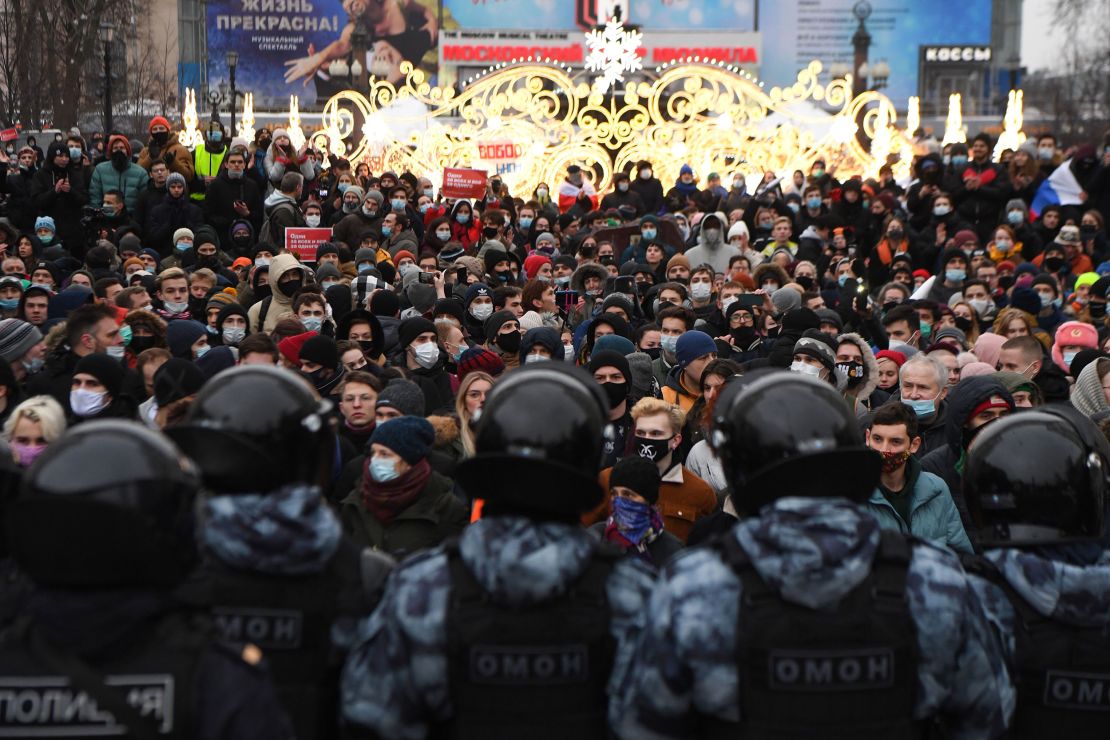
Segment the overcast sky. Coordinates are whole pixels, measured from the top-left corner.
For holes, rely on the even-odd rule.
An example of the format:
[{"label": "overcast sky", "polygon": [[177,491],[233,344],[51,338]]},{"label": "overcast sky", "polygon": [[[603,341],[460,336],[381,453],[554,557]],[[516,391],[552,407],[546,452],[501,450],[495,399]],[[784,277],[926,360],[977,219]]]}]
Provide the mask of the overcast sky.
[{"label": "overcast sky", "polygon": [[[1023,64],[1031,71],[1056,67],[1060,48],[1065,44],[1066,35],[1052,23],[1052,10],[1055,0],[1025,0],[1023,7],[1022,38],[1022,50]],[[1106,4],[1100,0],[1094,0],[1090,3],[1093,14],[1105,12]],[[1090,27],[1101,26],[1093,18]]]}]

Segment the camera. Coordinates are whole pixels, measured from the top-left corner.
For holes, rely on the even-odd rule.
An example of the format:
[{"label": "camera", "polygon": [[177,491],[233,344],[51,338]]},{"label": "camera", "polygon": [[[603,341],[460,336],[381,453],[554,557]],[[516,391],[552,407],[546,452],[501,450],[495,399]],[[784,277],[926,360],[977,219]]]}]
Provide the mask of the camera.
[{"label": "camera", "polygon": [[434,285],[435,281],[436,274],[421,271],[418,276],[418,282],[422,284],[427,284]]}]

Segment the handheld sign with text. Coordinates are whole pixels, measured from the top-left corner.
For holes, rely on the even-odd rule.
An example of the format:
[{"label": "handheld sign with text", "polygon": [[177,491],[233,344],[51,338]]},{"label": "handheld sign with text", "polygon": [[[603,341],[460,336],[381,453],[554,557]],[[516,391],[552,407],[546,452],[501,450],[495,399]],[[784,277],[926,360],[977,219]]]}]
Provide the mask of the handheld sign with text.
[{"label": "handheld sign with text", "polygon": [[470,199],[481,198],[485,192],[487,180],[487,174],[485,170],[479,170],[459,168],[445,168],[444,173],[443,184],[441,190],[443,197],[455,199],[465,198]]},{"label": "handheld sign with text", "polygon": [[5,142],[13,141],[19,138],[19,131],[15,128],[7,128],[9,129],[0,130],[0,142]]},{"label": "handheld sign with text", "polygon": [[285,231],[285,249],[293,254],[303,263],[314,263],[316,259],[316,251],[319,244],[332,240],[332,228],[288,227]]}]

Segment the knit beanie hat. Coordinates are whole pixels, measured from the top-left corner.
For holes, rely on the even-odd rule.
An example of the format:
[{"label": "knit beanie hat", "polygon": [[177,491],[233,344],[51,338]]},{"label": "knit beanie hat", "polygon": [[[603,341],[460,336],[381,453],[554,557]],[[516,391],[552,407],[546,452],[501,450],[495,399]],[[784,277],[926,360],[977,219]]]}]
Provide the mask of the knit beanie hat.
[{"label": "knit beanie hat", "polygon": [[36,327],[25,321],[14,318],[0,320],[0,359],[6,363],[10,363],[20,360],[33,347],[42,340],[42,334]]},{"label": "knit beanie hat", "polygon": [[175,320],[168,323],[166,341],[171,353],[175,357],[192,360],[191,346],[199,339],[207,334],[206,325],[194,320]]},{"label": "knit beanie hat", "polygon": [[187,182],[185,178],[181,173],[175,172],[171,172],[168,176],[166,182],[167,187],[176,183],[181,185],[187,188]]},{"label": "knit beanie hat", "polygon": [[300,360],[300,354],[303,347],[308,340],[318,335],[314,331],[288,337],[278,342],[278,351],[291,363],[299,366]]},{"label": "knit beanie hat", "polygon": [[494,313],[485,321],[483,327],[486,335],[487,341],[492,342],[496,339],[503,325],[511,321],[516,321],[517,319],[513,311],[503,310]]},{"label": "knit beanie hat", "polygon": [[[604,367],[614,367],[618,369],[624,377],[626,382],[631,383],[632,376],[628,361],[625,356],[615,351],[608,350],[606,351],[594,352],[591,356],[588,367],[591,374]],[[716,351],[714,344],[714,351]]]},{"label": "knit beanie hat", "polygon": [[907,358],[902,352],[891,350],[883,350],[874,354],[876,361],[883,359],[891,360],[899,369],[905,363]]},{"label": "knit beanie hat", "polygon": [[313,362],[331,370],[337,369],[339,362],[339,356],[335,340],[330,337],[317,335],[309,338],[301,347],[299,355],[300,360]]},{"label": "knit beanie hat", "polygon": [[49,216],[40,216],[35,220],[34,229],[36,232],[41,229],[49,229],[51,232],[56,233],[56,227],[54,219]]},{"label": "knit beanie hat", "polygon": [[532,329],[544,326],[543,319],[540,313],[533,311],[526,312],[520,317],[519,322],[520,328],[525,332]]},{"label": "knit beanie hat", "polygon": [[390,449],[408,463],[412,465],[425,458],[435,439],[435,433],[432,424],[420,416],[402,416],[377,425],[370,439],[370,444],[379,444]]},{"label": "knit beanie hat", "polygon": [[498,377],[505,369],[505,365],[499,354],[478,346],[474,346],[464,351],[457,362],[457,376],[460,382],[471,372],[479,371],[484,372],[494,377]]},{"label": "knit beanie hat", "polygon": [[436,330],[434,323],[422,317],[411,317],[401,322],[398,329],[398,347],[402,350],[406,349],[420,334],[430,332],[434,334]]},{"label": "knit beanie hat", "polygon": [[371,296],[369,308],[374,315],[382,317],[395,317],[400,309],[400,302],[397,294],[388,289],[378,291]]},{"label": "knit beanie hat", "polygon": [[522,362],[535,346],[539,345],[547,349],[554,360],[560,361],[565,359],[565,348],[562,343],[558,332],[551,328],[542,326],[530,329],[522,336],[520,350],[520,357]]},{"label": "knit beanie hat", "polygon": [[547,256],[540,254],[532,254],[524,260],[524,269],[526,277],[530,280],[535,279],[538,272],[545,264],[551,264],[551,260]]},{"label": "knit beanie hat", "polygon": [[191,229],[182,227],[174,231],[172,241],[176,244],[181,238],[187,238],[191,240],[195,237],[194,233]]},{"label": "knit beanie hat", "polygon": [[197,393],[205,382],[204,372],[192,362],[178,358],[171,358],[156,370],[153,381],[155,402],[162,409],[173,402]]},{"label": "knit beanie hat", "polygon": [[465,313],[463,307],[456,298],[444,298],[436,301],[432,309],[432,313],[433,317],[439,316],[445,314],[449,315],[457,319],[460,325],[465,324]]},{"label": "knit beanie hat", "polygon": [[466,292],[464,300],[464,305],[468,310],[473,300],[479,297],[492,297],[492,290],[489,286],[482,283],[476,283],[469,286]]},{"label": "knit beanie hat", "polygon": [[636,350],[635,345],[627,338],[614,334],[609,334],[597,338],[595,342],[593,352],[604,351],[614,351],[624,356],[634,353]]},{"label": "knit beanie hat", "polygon": [[776,313],[780,314],[793,309],[801,307],[801,294],[793,288],[787,287],[781,287],[772,293],[771,297]]},{"label": "knit beanie hat", "polygon": [[666,272],[669,272],[671,268],[677,265],[682,266],[689,270],[690,268],[690,264],[688,258],[683,254],[676,254],[667,262]]},{"label": "knit beanie hat", "polygon": [[230,293],[222,291],[211,296],[206,305],[206,311],[214,308],[221,311],[224,307],[236,302],[235,300],[235,296]]},{"label": "knit beanie hat", "polygon": [[1030,288],[1015,288],[1012,293],[1010,302],[1011,306],[1034,316],[1038,314],[1042,308],[1039,296],[1035,291]]},{"label": "knit beanie hat", "polygon": [[318,245],[316,252],[316,262],[319,263],[322,257],[330,254],[334,254],[338,256],[338,248],[333,242],[323,242]]},{"label": "knit beanie hat", "polygon": [[119,395],[125,376],[125,370],[120,361],[105,354],[95,353],[81,358],[77,363],[74,369],[74,374],[87,374],[97,379],[106,389],[111,396],[115,397]]},{"label": "knit beanie hat", "polygon": [[689,363],[705,355],[718,352],[716,344],[708,334],[695,330],[684,333],[679,338],[676,345],[676,363],[680,369],[685,369]]},{"label": "knit beanie hat", "polygon": [[800,339],[794,344],[793,354],[799,354],[811,357],[818,360],[832,374],[835,369],[835,348],[832,339],[822,332],[810,329],[806,331]]},{"label": "knit beanie hat", "polygon": [[610,490],[616,487],[626,488],[641,496],[652,506],[658,502],[660,481],[661,477],[657,465],[650,461],[637,455],[633,455],[619,460],[613,467],[610,474],[609,483]]},{"label": "knit beanie hat", "polygon": [[837,312],[831,309],[823,308],[815,311],[816,314],[821,323],[830,323],[836,326],[838,334],[843,330],[843,320]]},{"label": "knit beanie hat", "polygon": [[405,293],[413,309],[421,314],[425,314],[433,308],[437,299],[436,290],[434,286],[418,282],[414,282],[405,288]]},{"label": "knit beanie hat", "polygon": [[393,408],[405,416],[423,417],[425,408],[425,398],[422,390],[417,384],[411,381],[400,379],[393,379],[379,394],[376,404],[376,408]]},{"label": "knit beanie hat", "polygon": [[332,262],[323,262],[316,270],[316,279],[317,283],[321,283],[325,280],[339,280],[342,276],[338,268]]}]

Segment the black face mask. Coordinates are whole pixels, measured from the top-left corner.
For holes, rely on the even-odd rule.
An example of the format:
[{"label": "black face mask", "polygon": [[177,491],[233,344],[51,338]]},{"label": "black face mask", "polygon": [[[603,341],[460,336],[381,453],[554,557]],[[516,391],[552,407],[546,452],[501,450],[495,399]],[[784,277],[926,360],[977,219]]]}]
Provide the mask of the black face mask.
[{"label": "black face mask", "polygon": [[656,347],[652,348],[646,348],[639,350],[646,354],[654,360],[657,359],[661,356],[661,347]]},{"label": "black face mask", "polygon": [[1091,301],[1088,305],[1089,312],[1091,317],[1097,319],[1101,319],[1105,317],[1107,312],[1107,306],[1106,302],[1099,302]]},{"label": "black face mask", "polygon": [[496,345],[507,354],[516,354],[519,352],[522,336],[517,330],[512,332],[498,335],[495,340]]},{"label": "black face mask", "polygon": [[970,319],[960,316],[956,316],[954,319],[957,328],[966,333],[972,328],[972,322]]},{"label": "black face mask", "polygon": [[125,171],[130,163],[130,159],[125,151],[120,150],[111,153],[111,163],[114,168],[119,171]]},{"label": "black face mask", "polygon": [[241,247],[248,247],[251,243],[251,236],[248,234],[238,234],[240,235],[233,236],[232,240],[235,245]]},{"label": "black face mask", "polygon": [[999,288],[1003,291],[1009,290],[1014,284],[1016,280],[1013,275],[1006,275],[998,277],[998,282]]},{"label": "black face mask", "polygon": [[302,278],[280,283],[281,292],[285,295],[291,297],[304,286]]},{"label": "black face mask", "polygon": [[254,289],[254,295],[257,300],[262,300],[272,296],[272,290],[270,284],[263,284],[265,285],[260,285]]},{"label": "black face mask", "polygon": [[483,228],[482,232],[484,237],[488,240],[496,239],[498,235],[498,227],[488,226]]},{"label": "black face mask", "polygon": [[217,256],[198,256],[196,263],[197,268],[207,268],[217,272],[220,268],[220,262]]},{"label": "black face mask", "polygon": [[857,361],[850,362],[839,363],[835,366],[843,372],[847,379],[847,384],[849,388],[857,387],[864,379],[864,368],[862,363]]},{"label": "black face mask", "polygon": [[635,449],[638,456],[652,462],[657,462],[663,460],[670,452],[670,443],[673,437],[662,439],[651,439],[639,436],[635,436]]},{"label": "black face mask", "polygon": [[731,336],[734,342],[734,346],[739,350],[744,351],[756,340],[758,335],[754,327],[740,327],[731,330]]},{"label": "black face mask", "polygon": [[808,276],[795,276],[794,281],[803,287],[807,291],[812,291],[815,286],[814,279]]},{"label": "black face mask", "polygon": [[169,136],[169,132],[159,132],[151,134],[151,139],[154,144],[158,146],[163,146],[168,140]]},{"label": "black face mask", "polygon": [[1055,272],[1059,270],[1063,267],[1065,260],[1061,257],[1046,257],[1043,261],[1044,267],[1050,272]]},{"label": "black face mask", "polygon": [[137,355],[146,350],[155,347],[156,338],[153,336],[132,336],[129,347],[133,354]]},{"label": "black face mask", "polygon": [[628,386],[628,382],[616,383],[609,382],[601,384],[601,388],[605,392],[609,402],[610,409],[614,409],[627,400]]},{"label": "black face mask", "polygon": [[764,335],[768,338],[774,338],[778,337],[780,331],[780,327],[773,327],[775,328],[768,329]]}]

